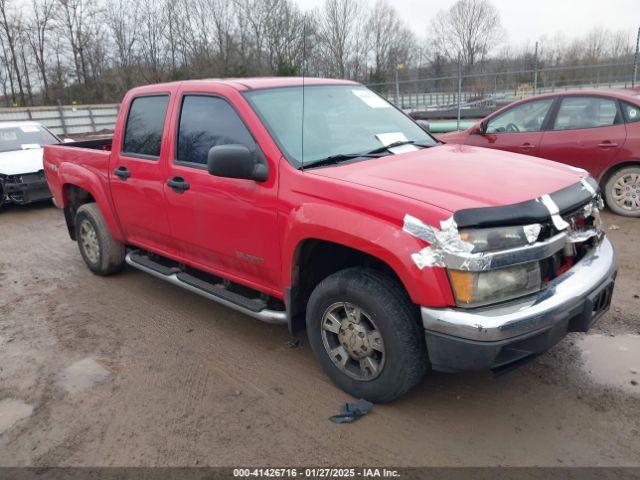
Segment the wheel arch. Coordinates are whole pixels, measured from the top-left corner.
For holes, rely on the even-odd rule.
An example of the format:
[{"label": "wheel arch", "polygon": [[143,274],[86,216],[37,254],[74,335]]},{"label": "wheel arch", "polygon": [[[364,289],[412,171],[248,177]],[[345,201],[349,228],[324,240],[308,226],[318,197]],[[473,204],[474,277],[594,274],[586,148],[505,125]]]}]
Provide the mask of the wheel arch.
[{"label": "wheel arch", "polygon": [[120,229],[112,212],[107,203],[108,201],[105,194],[86,185],[80,185],[73,183],[64,183],[62,186],[63,204],[62,206],[68,231],[71,239],[76,241],[75,220],[76,213],[79,207],[88,203],[96,203],[113,237],[119,241],[123,238]]},{"label": "wheel arch", "polygon": [[601,173],[598,183],[602,191],[604,191],[604,188],[607,182],[614,173],[619,170],[627,167],[634,166],[640,167],[640,159],[632,159],[619,162],[609,167]]},{"label": "wheel arch", "polygon": [[398,273],[398,268],[379,256],[361,249],[342,243],[320,238],[307,238],[300,241],[295,248],[291,265],[290,284],[285,293],[285,301],[287,305],[289,331],[293,334],[305,329],[305,317],[307,302],[314,288],[323,280],[332,274],[345,269],[355,267],[363,267],[372,269],[383,273],[396,282],[407,292],[407,296],[411,299],[410,286],[407,278],[408,272]]}]

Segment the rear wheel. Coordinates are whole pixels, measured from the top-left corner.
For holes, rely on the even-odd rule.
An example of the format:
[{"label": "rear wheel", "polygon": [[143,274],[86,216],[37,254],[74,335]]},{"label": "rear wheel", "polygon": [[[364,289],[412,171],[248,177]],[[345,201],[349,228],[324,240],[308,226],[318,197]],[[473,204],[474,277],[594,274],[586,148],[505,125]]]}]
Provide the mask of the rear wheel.
[{"label": "rear wheel", "polygon": [[328,376],[342,389],[353,396],[376,402],[387,402],[398,398],[421,380],[428,366],[424,334],[419,322],[416,309],[401,286],[394,280],[374,270],[359,268],[353,268],[338,272],[324,279],[314,290],[310,298],[307,310],[307,331],[310,344],[315,356]]},{"label": "rear wheel", "polygon": [[605,196],[608,206],[613,212],[623,216],[640,217],[640,166],[633,166],[620,169],[612,174],[605,184]]},{"label": "rear wheel", "polygon": [[89,203],[81,206],[78,210],[75,217],[75,228],[78,246],[82,256],[89,269],[96,274],[106,276],[123,269],[126,251],[124,245],[116,241],[112,236],[96,203]]}]

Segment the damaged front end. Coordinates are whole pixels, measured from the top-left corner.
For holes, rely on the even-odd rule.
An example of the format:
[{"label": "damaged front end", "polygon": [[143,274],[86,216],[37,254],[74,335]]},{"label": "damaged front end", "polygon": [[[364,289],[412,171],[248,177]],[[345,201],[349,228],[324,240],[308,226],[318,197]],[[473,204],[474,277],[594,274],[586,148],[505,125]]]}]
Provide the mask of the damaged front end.
[{"label": "damaged front end", "polygon": [[51,198],[52,196],[45,178],[44,171],[40,170],[39,172],[11,175],[4,175],[0,174],[0,205],[5,202],[20,204],[25,204]]},{"label": "damaged front end", "polygon": [[[440,229],[433,227],[410,215],[405,215],[403,231],[427,242],[428,246],[412,255],[412,259],[420,269],[428,267],[442,267],[446,268],[457,306],[468,308],[498,303],[534,293],[544,288],[546,284],[568,270],[605,237],[601,227],[599,212],[604,205],[591,180],[583,180],[579,187],[588,194],[586,202],[571,212],[561,215],[559,207],[550,195],[545,195],[532,201],[545,210],[538,222],[521,225],[498,225],[495,219],[490,226],[459,226],[454,215],[441,223]],[[531,205],[522,205],[523,210]]]},{"label": "damaged front end", "polygon": [[603,206],[595,180],[588,178],[568,188],[521,204],[461,211],[435,228],[407,215],[404,220],[404,231],[430,244],[412,255],[418,268],[441,267],[446,269],[456,303],[456,307],[436,308],[421,306],[421,313],[430,361],[434,369],[448,371],[491,369],[497,371],[508,369],[546,350],[571,331],[585,332],[609,309],[617,271],[614,250],[602,230],[599,213]]}]

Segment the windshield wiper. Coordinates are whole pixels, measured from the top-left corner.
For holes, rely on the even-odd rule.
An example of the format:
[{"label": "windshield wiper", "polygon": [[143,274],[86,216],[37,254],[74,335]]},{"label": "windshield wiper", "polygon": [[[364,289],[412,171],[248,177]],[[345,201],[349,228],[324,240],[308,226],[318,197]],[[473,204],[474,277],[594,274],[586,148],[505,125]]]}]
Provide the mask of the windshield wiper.
[{"label": "windshield wiper", "polygon": [[393,148],[406,145],[414,145],[418,147],[427,148],[433,145],[425,144],[421,143],[414,140],[404,140],[400,141],[392,142],[392,143],[375,149],[366,153],[371,154],[380,153]]},{"label": "windshield wiper", "polygon": [[380,153],[372,153],[368,152],[366,153],[358,153],[338,154],[334,155],[321,159],[304,164],[299,168],[310,167],[314,167],[330,165],[339,163],[343,161],[359,158],[378,158],[386,156]]},{"label": "windshield wiper", "polygon": [[413,145],[425,148],[432,146],[432,145],[420,143],[413,140],[405,140],[401,141],[397,141],[387,145],[379,147],[370,151],[362,153],[356,153],[338,154],[304,164],[299,168],[301,169],[305,167],[314,167],[330,165],[339,163],[343,161],[359,158],[379,158],[387,155],[385,154],[389,149],[405,145]]}]

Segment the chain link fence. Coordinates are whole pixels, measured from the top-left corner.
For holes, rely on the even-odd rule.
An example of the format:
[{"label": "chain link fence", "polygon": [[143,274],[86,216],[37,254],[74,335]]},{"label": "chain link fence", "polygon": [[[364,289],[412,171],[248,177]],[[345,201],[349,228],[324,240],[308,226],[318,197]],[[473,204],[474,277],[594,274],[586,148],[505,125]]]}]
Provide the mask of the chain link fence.
[{"label": "chain link fence", "polygon": [[568,66],[489,73],[480,73],[431,77],[382,83],[369,84],[368,87],[376,91],[399,107],[421,118],[456,118],[459,109],[462,118],[473,118],[482,117],[511,102],[537,94],[575,89],[624,89],[632,86],[633,70],[633,63],[620,63],[577,66]]}]

